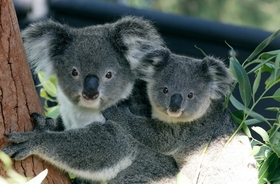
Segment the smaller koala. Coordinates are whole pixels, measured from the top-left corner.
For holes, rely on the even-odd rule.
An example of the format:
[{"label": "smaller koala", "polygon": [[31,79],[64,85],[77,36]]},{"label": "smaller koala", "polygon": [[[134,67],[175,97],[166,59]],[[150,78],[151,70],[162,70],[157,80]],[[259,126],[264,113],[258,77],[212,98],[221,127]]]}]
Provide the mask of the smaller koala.
[{"label": "smaller koala", "polygon": [[133,70],[134,66],[129,63],[135,63],[150,49],[163,43],[156,31],[149,22],[137,17],[124,17],[117,22],[77,29],[51,21],[33,24],[22,32],[26,53],[31,66],[37,71],[45,71],[47,75],[53,74],[57,77],[58,91],[58,101],[61,106],[60,113],[61,117],[57,123],[38,114],[32,114],[35,126],[35,130],[31,132],[21,133],[16,132],[6,135],[13,144],[6,147],[2,150],[17,160],[21,160],[31,155],[36,155],[64,171],[72,173],[83,181],[88,180],[89,183],[104,182],[111,184],[152,183],[176,183],[176,175],[179,171],[178,166],[173,157],[164,155],[155,151],[139,142],[128,133],[121,125],[103,117],[101,111],[128,97],[131,92],[136,76]]},{"label": "smaller koala", "polygon": [[[181,172],[191,179],[193,183],[207,183],[211,184],[236,183],[242,183],[253,184],[257,183],[257,170],[254,166],[250,165],[251,161],[250,154],[251,148],[247,137],[240,131],[227,146],[226,143],[238,126],[232,120],[228,112],[223,106],[225,97],[228,93],[233,82],[233,77],[222,61],[212,57],[206,57],[202,59],[196,59],[171,53],[168,49],[162,49],[153,51],[147,54],[135,65],[138,70],[138,76],[147,82],[139,81],[128,101],[119,105],[118,108],[108,108],[103,114],[115,122],[122,123],[133,136],[134,138],[156,151],[164,154],[173,156],[181,168]],[[147,91],[147,95],[143,93],[141,89],[146,87]],[[147,98],[150,103],[145,107],[145,102]],[[145,108],[150,109],[151,112],[144,111]],[[203,150],[207,148],[205,153],[203,156]],[[140,104],[139,109],[136,104]],[[245,143],[241,141],[245,138]]]}]

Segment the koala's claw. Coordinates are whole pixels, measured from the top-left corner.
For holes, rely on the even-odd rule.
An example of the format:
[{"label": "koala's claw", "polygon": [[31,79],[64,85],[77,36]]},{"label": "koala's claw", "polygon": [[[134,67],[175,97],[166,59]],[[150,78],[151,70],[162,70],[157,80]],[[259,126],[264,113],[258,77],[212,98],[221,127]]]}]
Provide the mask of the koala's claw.
[{"label": "koala's claw", "polygon": [[31,140],[36,140],[34,136],[35,134],[32,132],[28,132],[24,133],[14,132],[15,133],[8,134],[4,134],[13,144],[10,145],[3,148],[2,151],[13,158],[17,160],[21,160],[29,156],[34,148],[34,144],[30,144],[35,142]]},{"label": "koala's claw", "polygon": [[13,159],[18,160],[22,160],[29,156],[30,155],[30,151],[28,149],[27,150],[23,144],[13,144],[15,145],[11,145],[3,148],[2,151],[8,155]]},{"label": "koala's claw", "polygon": [[28,133],[23,133],[13,132],[15,133],[8,134],[4,134],[4,136],[8,138],[11,142],[18,144],[24,142],[26,142],[30,137],[30,133],[26,132]]},{"label": "koala's claw", "polygon": [[33,122],[35,127],[34,130],[36,131],[40,131],[53,130],[55,128],[55,124],[53,119],[51,118],[47,118],[43,115],[38,113],[33,113],[29,116],[32,118],[32,122]]}]

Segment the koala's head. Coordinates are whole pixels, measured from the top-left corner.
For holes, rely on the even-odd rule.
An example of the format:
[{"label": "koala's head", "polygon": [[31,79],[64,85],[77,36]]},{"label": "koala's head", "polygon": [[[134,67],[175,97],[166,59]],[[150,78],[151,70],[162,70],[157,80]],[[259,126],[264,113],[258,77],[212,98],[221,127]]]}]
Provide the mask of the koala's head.
[{"label": "koala's head", "polygon": [[[226,67],[223,62],[212,57],[206,57],[201,60],[179,55],[171,54],[168,50],[164,49],[162,50],[158,50],[148,54],[143,58],[142,63],[147,66],[152,64],[152,70],[144,70],[146,71],[151,71],[145,74],[143,78],[147,81],[148,95],[152,106],[152,111],[153,117],[166,122],[187,122],[195,120],[203,116],[210,107],[212,100],[224,98],[227,94],[233,81],[232,75]],[[144,73],[140,66],[140,73]]]},{"label": "koala's head", "polygon": [[47,76],[54,74],[57,78],[59,93],[59,98],[78,106],[102,110],[122,99],[126,98],[130,94],[135,78],[130,65],[140,57],[151,47],[163,44],[162,40],[153,26],[147,21],[140,18],[132,17],[125,17],[114,23],[87,27],[79,29],[60,24],[53,21],[41,22],[33,24],[22,32],[23,39],[26,52],[31,67],[38,71],[45,71]]}]

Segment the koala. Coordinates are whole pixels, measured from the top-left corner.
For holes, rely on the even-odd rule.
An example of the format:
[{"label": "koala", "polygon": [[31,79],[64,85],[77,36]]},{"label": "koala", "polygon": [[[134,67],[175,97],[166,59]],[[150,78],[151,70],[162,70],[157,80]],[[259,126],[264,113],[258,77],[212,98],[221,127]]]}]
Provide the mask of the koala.
[{"label": "koala", "polygon": [[143,57],[148,50],[164,43],[154,28],[148,21],[135,17],[125,17],[113,23],[82,28],[74,28],[51,21],[36,23],[24,30],[22,34],[27,56],[31,66],[37,71],[45,71],[47,76],[54,74],[57,78],[58,92],[58,101],[61,107],[59,120],[56,122],[39,114],[32,114],[35,126],[34,131],[23,133],[14,132],[6,135],[13,144],[6,147],[2,150],[16,160],[21,160],[31,155],[36,155],[67,172],[72,173],[84,182],[94,183],[99,182],[112,184],[127,183],[175,183],[179,168],[173,157],[156,152],[138,141],[126,131],[122,126],[115,122],[104,118],[102,111],[106,109],[129,96],[133,87],[134,82],[137,76],[134,71],[137,66],[137,60]]},{"label": "koala", "polygon": [[26,52],[31,68],[35,69],[35,72],[44,71],[48,77],[53,74],[57,77],[58,95],[57,100],[61,106],[60,114],[65,130],[83,127],[94,121],[104,123],[105,121],[101,111],[121,100],[129,96],[135,80],[135,75],[131,69],[128,60],[137,60],[144,52],[150,48],[163,44],[162,40],[153,26],[147,21],[140,18],[132,17],[127,16],[114,23],[102,25],[92,26],[80,29],[71,28],[66,25],[62,25],[52,21],[36,23],[22,32],[22,35]]},{"label": "koala", "polygon": [[[128,101],[118,105],[118,107],[106,109],[103,113],[107,119],[109,116],[113,121],[118,122],[123,125],[131,135],[140,142],[156,151],[175,158],[183,174],[189,178],[193,183],[210,183],[208,184],[239,183],[254,184],[258,182],[258,173],[253,159],[250,155],[251,148],[247,137],[240,131],[228,144],[227,141],[237,128],[237,124],[233,122],[228,111],[223,106],[225,97],[228,93],[233,82],[233,77],[222,61],[209,56],[202,59],[198,59],[174,54],[164,48],[147,54],[135,64],[139,76],[145,81],[138,81],[137,88],[133,90],[133,94]],[[146,100],[150,103],[145,106]],[[146,90],[146,94],[141,89],[142,88]],[[145,108],[151,112],[144,111]]]}]

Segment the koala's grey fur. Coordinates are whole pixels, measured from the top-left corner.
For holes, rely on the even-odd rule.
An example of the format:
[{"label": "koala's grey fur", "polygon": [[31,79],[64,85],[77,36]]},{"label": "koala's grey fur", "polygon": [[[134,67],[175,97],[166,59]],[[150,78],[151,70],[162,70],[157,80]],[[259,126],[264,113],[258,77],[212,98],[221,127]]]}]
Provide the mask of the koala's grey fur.
[{"label": "koala's grey fur", "polygon": [[164,44],[156,31],[150,23],[140,18],[132,17],[126,17],[114,23],[94,26],[78,29],[72,28],[52,21],[37,23],[23,31],[23,38],[28,60],[36,71],[45,71],[47,75],[56,74],[59,92],[58,99],[61,109],[61,121],[66,131],[46,131],[43,127],[55,127],[47,129],[59,130],[54,123],[37,114],[32,114],[37,128],[32,132],[22,133],[13,133],[7,136],[15,144],[5,147],[4,151],[18,161],[32,155],[36,155],[51,163],[59,168],[91,182],[98,181],[116,184],[121,183],[176,183],[176,175],[179,171],[177,164],[173,158],[156,152],[140,143],[123,129],[119,124],[104,118],[101,111],[125,98],[130,94],[136,75],[133,71],[137,65],[137,60],[143,57],[149,49]]},{"label": "koala's grey fur", "polygon": [[[140,89],[146,85],[141,82],[139,83],[127,103],[122,103],[118,108],[110,108],[104,111],[105,117],[109,117],[116,122],[122,123],[133,136],[142,143],[159,152],[167,155],[171,155],[175,158],[182,169],[181,172],[195,183],[207,183],[212,184],[237,183],[256,184],[258,173],[255,167],[253,158],[249,155],[251,150],[248,138],[240,132],[233,139],[224,149],[226,143],[237,127],[230,117],[229,113],[224,109],[223,104],[225,97],[228,93],[233,81],[232,76],[222,61],[212,57],[206,57],[203,59],[198,59],[172,54],[168,49],[162,49],[151,52],[138,62],[139,75],[147,82],[147,93],[151,106],[146,105],[147,109],[151,109],[150,113],[144,110],[146,102],[141,103],[143,99],[146,101],[145,96]],[[133,115],[126,109],[127,105],[130,106],[130,111],[135,114],[149,117],[153,119]],[[149,66],[153,66],[151,70],[145,70]],[[204,155],[203,152],[204,149],[209,145]],[[135,104],[139,104],[138,108]]]},{"label": "koala's grey fur", "polygon": [[[72,28],[66,25],[62,25],[52,21],[37,23],[24,30],[22,35],[27,56],[31,66],[36,71],[45,71],[47,76],[53,74],[57,77],[58,87],[58,100],[61,107],[60,114],[64,123],[65,129],[77,128],[82,127],[94,121],[105,122],[105,120],[101,113],[101,111],[122,99],[125,99],[131,92],[135,78],[135,74],[132,71],[134,61],[141,57],[149,49],[163,44],[162,40],[153,26],[147,21],[140,18],[132,17],[126,17],[114,23],[102,25],[92,26],[80,29]],[[90,75],[95,75],[99,80],[98,90],[99,94],[98,99],[85,99],[82,94],[84,87],[85,78]],[[71,76],[72,70],[77,70],[78,76]],[[113,78],[107,79],[106,73],[111,72]]]}]

